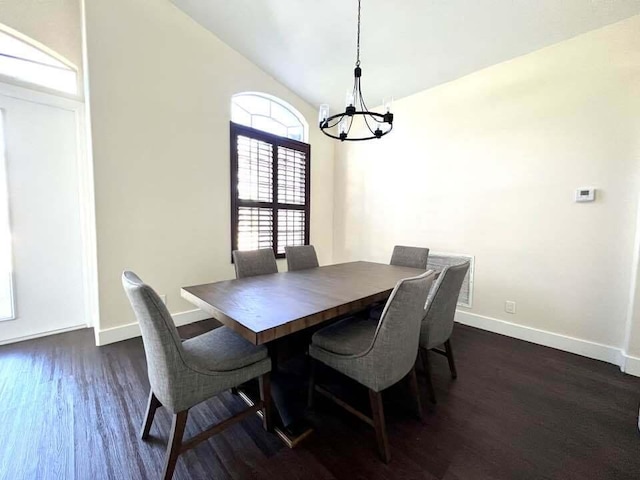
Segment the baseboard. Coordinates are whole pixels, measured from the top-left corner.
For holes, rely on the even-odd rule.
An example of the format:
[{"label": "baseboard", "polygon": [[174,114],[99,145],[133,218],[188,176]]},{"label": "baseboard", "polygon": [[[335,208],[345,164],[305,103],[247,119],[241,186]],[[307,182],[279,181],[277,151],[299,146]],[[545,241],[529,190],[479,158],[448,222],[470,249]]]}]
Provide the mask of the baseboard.
[{"label": "baseboard", "polygon": [[78,325],[55,330],[48,331],[30,335],[3,340],[0,341],[0,345],[4,345],[16,343],[24,341],[31,340],[44,337],[68,332],[83,329],[89,326],[85,324],[80,324],[82,325]]},{"label": "baseboard", "polygon": [[[141,335],[139,324],[135,322],[107,329],[99,330],[96,336],[96,342],[98,346],[102,346],[137,337]],[[176,326],[180,326],[211,318],[211,315],[199,309],[171,314]]]},{"label": "baseboard", "polygon": [[640,358],[626,355],[627,354],[622,354],[621,366],[621,370],[626,373],[635,376],[640,377]]},{"label": "baseboard", "polygon": [[640,358],[629,357],[619,348],[530,327],[472,313],[458,310],[455,318],[456,322],[496,333],[583,356],[590,358],[607,362],[619,366],[623,372],[636,376],[640,376]]},{"label": "baseboard", "polygon": [[[464,311],[458,310],[455,318],[456,322],[522,340],[618,365],[623,372],[640,377],[640,358],[626,355],[620,348],[589,341],[505,321]],[[138,322],[98,331],[97,338],[97,345],[101,346],[141,336]],[[210,318],[210,314],[198,309],[172,314],[175,325],[181,326]],[[62,331],[46,333],[62,333]]]}]

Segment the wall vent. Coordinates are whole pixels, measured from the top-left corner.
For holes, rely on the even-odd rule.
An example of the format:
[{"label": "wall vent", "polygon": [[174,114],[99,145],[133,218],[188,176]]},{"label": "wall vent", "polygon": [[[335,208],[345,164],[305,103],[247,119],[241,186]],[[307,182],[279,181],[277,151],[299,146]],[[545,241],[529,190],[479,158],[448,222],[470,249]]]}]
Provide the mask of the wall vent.
[{"label": "wall vent", "polygon": [[474,264],[475,260],[474,256],[463,254],[459,254],[436,252],[429,252],[427,269],[442,271],[445,267],[455,265],[469,261],[470,267],[464,280],[458,300],[458,305],[469,308],[472,308],[473,294]]}]

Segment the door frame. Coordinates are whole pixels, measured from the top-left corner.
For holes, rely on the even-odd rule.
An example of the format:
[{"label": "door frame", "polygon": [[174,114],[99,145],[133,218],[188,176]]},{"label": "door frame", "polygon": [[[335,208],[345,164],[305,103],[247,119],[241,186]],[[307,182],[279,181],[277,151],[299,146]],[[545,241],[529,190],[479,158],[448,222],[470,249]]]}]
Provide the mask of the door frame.
[{"label": "door frame", "polygon": [[[83,101],[18,86],[0,81],[0,95],[28,102],[59,108],[73,112],[76,118],[77,162],[79,184],[77,191],[80,207],[81,240],[82,244],[82,272],[86,327],[93,327],[96,332],[99,325],[99,308],[97,254],[96,219],[94,181],[94,172],[89,143],[86,106]],[[44,333],[9,341],[5,343],[43,336],[59,332],[44,332]]]}]

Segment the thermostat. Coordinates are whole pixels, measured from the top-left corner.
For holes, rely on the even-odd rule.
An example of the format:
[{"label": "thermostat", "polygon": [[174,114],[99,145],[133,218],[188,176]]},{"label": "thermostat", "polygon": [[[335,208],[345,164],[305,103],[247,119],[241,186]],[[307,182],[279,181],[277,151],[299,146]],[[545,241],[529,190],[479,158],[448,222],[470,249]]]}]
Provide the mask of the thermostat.
[{"label": "thermostat", "polygon": [[575,201],[578,202],[591,202],[595,201],[596,188],[586,187],[588,188],[580,188],[576,190]]}]

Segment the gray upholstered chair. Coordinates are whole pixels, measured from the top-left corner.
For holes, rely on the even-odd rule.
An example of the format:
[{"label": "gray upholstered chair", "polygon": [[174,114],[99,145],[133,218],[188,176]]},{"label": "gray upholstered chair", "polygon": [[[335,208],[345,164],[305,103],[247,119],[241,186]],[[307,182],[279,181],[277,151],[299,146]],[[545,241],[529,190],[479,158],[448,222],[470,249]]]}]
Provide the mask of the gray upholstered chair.
[{"label": "gray upholstered chair", "polygon": [[[141,438],[147,440],[157,408],[163,406],[173,414],[172,427],[167,449],[163,478],[171,479],[179,455],[236,422],[263,408],[263,422],[265,429],[271,430],[271,402],[269,378],[271,363],[266,347],[253,345],[226,327],[221,327],[191,339],[182,342],[169,312],[155,291],[143,282],[134,273],[125,271],[122,275],[123,286],[140,325],[147,362],[149,379],[151,387],[146,414],[142,427]],[[212,427],[186,441],[182,441],[189,409],[194,406],[222,392],[255,378],[259,378],[261,399],[252,407],[219,424]]]},{"label": "gray upholstered chair", "polygon": [[[446,267],[442,270],[431,291],[427,301],[426,314],[422,323],[420,335],[420,352],[426,376],[430,400],[435,403],[435,394],[431,380],[428,354],[430,350],[447,357],[452,378],[457,378],[457,373],[450,338],[453,330],[456,307],[463,282],[470,265],[468,261],[458,265]],[[436,348],[444,345],[444,350]]]},{"label": "gray upholstered chair", "polygon": [[[260,275],[278,273],[277,263],[272,249],[266,247],[265,249],[251,250],[246,251],[234,250],[232,254],[235,271],[237,279]],[[231,392],[238,395],[238,390],[234,387]]]},{"label": "gray upholstered chair", "polygon": [[429,250],[428,248],[405,246],[395,246],[392,255],[390,262],[390,265],[392,265],[415,268],[426,269],[428,260]]},{"label": "gray upholstered chair", "polygon": [[278,273],[277,263],[272,249],[269,248],[246,251],[233,250],[232,255],[237,279],[259,275],[267,274]]},{"label": "gray upholstered chair", "polygon": [[315,249],[313,245],[306,245],[302,246],[289,246],[285,247],[285,254],[287,261],[288,271],[293,271],[314,268],[318,267],[319,265]]},{"label": "gray upholstered chair", "polygon": [[418,414],[421,417],[421,412],[415,370],[421,322],[424,317],[426,299],[435,276],[434,272],[429,271],[419,276],[399,281],[390,296],[378,323],[359,318],[343,320],[316,332],[313,336],[309,351],[312,361],[311,375],[309,389],[309,406],[313,407],[313,398],[316,391],[334,400],[334,396],[315,382],[316,361],[321,362],[358,382],[368,388],[372,413],[371,419],[339,399],[335,402],[375,428],[380,456],[385,463],[391,460],[385,425],[381,392],[407,376],[416,401]]},{"label": "gray upholstered chair", "polygon": [[[429,250],[428,248],[405,246],[395,246],[391,256],[390,265],[398,266],[421,269],[426,269],[427,265]],[[380,318],[384,307],[384,303],[379,303],[369,309],[367,314],[370,319],[377,322]]]}]

